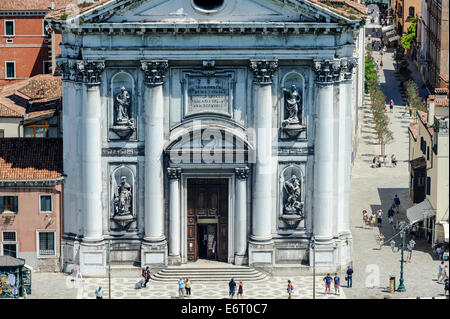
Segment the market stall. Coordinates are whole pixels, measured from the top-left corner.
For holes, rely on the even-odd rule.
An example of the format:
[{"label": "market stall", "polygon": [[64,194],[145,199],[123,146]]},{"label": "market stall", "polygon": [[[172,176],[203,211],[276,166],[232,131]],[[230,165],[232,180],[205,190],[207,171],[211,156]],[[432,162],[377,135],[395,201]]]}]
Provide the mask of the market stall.
[{"label": "market stall", "polygon": [[24,259],[16,258],[9,256],[0,256],[0,298],[17,298],[24,297],[24,293],[31,294],[31,269],[26,265]]}]

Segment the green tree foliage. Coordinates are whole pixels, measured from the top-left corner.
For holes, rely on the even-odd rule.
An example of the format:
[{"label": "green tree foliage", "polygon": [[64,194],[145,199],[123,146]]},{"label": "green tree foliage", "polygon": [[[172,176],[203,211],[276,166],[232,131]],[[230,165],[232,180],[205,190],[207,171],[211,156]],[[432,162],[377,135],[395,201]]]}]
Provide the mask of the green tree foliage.
[{"label": "green tree foliage", "polygon": [[406,90],[407,98],[409,105],[411,105],[415,115],[417,110],[423,111],[425,112],[426,111],[426,107],[425,106],[422,102],[417,85],[413,80],[409,80],[406,84]]},{"label": "green tree foliage", "polygon": [[417,18],[415,17],[411,19],[411,23],[409,27],[408,28],[408,33],[403,35],[401,39],[401,44],[403,48],[408,49],[411,47],[411,43],[416,39],[417,33]]},{"label": "green tree foliage", "polygon": [[385,144],[389,143],[393,141],[393,135],[389,128],[390,121],[386,113],[386,97],[381,90],[379,86],[379,81],[377,72],[375,68],[375,64],[373,59],[371,50],[368,50],[365,59],[365,88],[370,97],[372,114],[375,127],[374,127],[378,141],[381,146],[381,155],[385,156]]}]

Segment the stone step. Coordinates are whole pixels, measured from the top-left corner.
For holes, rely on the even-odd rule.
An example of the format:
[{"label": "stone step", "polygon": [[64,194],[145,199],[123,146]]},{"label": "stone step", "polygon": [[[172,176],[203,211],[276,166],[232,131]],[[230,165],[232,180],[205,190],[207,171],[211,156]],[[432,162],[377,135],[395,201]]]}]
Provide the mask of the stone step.
[{"label": "stone step", "polygon": [[152,281],[171,282],[176,283],[180,277],[184,278],[188,277],[194,282],[205,282],[210,281],[217,282],[215,281],[228,282],[232,277],[237,281],[241,280],[244,281],[258,281],[263,280],[267,277],[265,274],[251,268],[243,266],[235,266],[231,265],[227,267],[214,266],[212,264],[211,267],[170,266],[163,269],[156,273],[152,274]]}]

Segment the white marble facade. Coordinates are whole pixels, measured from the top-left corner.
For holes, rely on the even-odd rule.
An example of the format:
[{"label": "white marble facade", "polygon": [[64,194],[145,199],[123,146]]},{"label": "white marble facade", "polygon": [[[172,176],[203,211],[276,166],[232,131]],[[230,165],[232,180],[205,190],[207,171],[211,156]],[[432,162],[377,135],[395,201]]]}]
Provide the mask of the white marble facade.
[{"label": "white marble facade", "polygon": [[112,247],[111,261],[115,263],[149,265],[157,267],[187,262],[187,180],[191,178],[222,178],[228,180],[228,262],[268,268],[275,272],[281,269],[308,270],[311,265],[311,238],[315,238],[317,271],[341,269],[352,262],[352,239],[349,226],[349,191],[352,142],[356,104],[354,80],[361,76],[357,46],[361,36],[359,21],[352,21],[306,0],[234,0],[212,1],[215,6],[203,6],[200,0],[113,0],[66,21],[53,21],[54,26],[63,32],[62,54],[58,61],[63,77],[64,171],[67,177],[65,182],[63,255],[67,271],[79,262],[85,275],[101,275],[106,273],[108,241]]}]

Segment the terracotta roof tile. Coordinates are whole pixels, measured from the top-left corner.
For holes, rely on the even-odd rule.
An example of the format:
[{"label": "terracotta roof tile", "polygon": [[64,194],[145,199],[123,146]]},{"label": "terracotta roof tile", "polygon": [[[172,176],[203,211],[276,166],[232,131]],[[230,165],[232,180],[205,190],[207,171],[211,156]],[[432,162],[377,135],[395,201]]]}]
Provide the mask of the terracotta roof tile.
[{"label": "terracotta roof tile", "polygon": [[0,180],[18,181],[31,180],[49,180],[61,177],[63,172],[62,143],[62,138],[4,138],[0,140]]},{"label": "terracotta roof tile", "polygon": [[436,96],[438,94],[442,95],[440,94],[448,94],[449,91],[448,88],[436,88],[435,91]]},{"label": "terracotta roof tile", "polygon": [[[41,10],[43,11],[51,9],[51,4],[52,0],[0,0],[0,10],[7,11],[33,10]],[[77,0],[55,0],[55,8],[61,8],[66,6],[71,3],[77,3]]]},{"label": "terracotta roof tile", "polygon": [[[49,111],[53,112],[60,106],[62,97],[62,84],[61,77],[56,77],[49,74],[44,75],[37,75],[26,80],[7,85],[0,89],[0,117],[5,117],[11,113],[16,114],[22,117],[32,117],[31,113],[36,112]],[[47,103],[47,102],[55,101],[55,103]]]},{"label": "terracotta roof tile", "polygon": [[449,106],[449,99],[445,98],[437,98],[439,99],[435,99],[435,105],[438,106]]},{"label": "terracotta roof tile", "polygon": [[417,139],[418,131],[418,123],[411,123],[409,126],[409,128],[414,138]]},{"label": "terracotta roof tile", "polygon": [[16,112],[16,111],[9,108],[1,104],[0,105],[0,117],[10,117],[19,118],[23,117],[23,114]]}]

